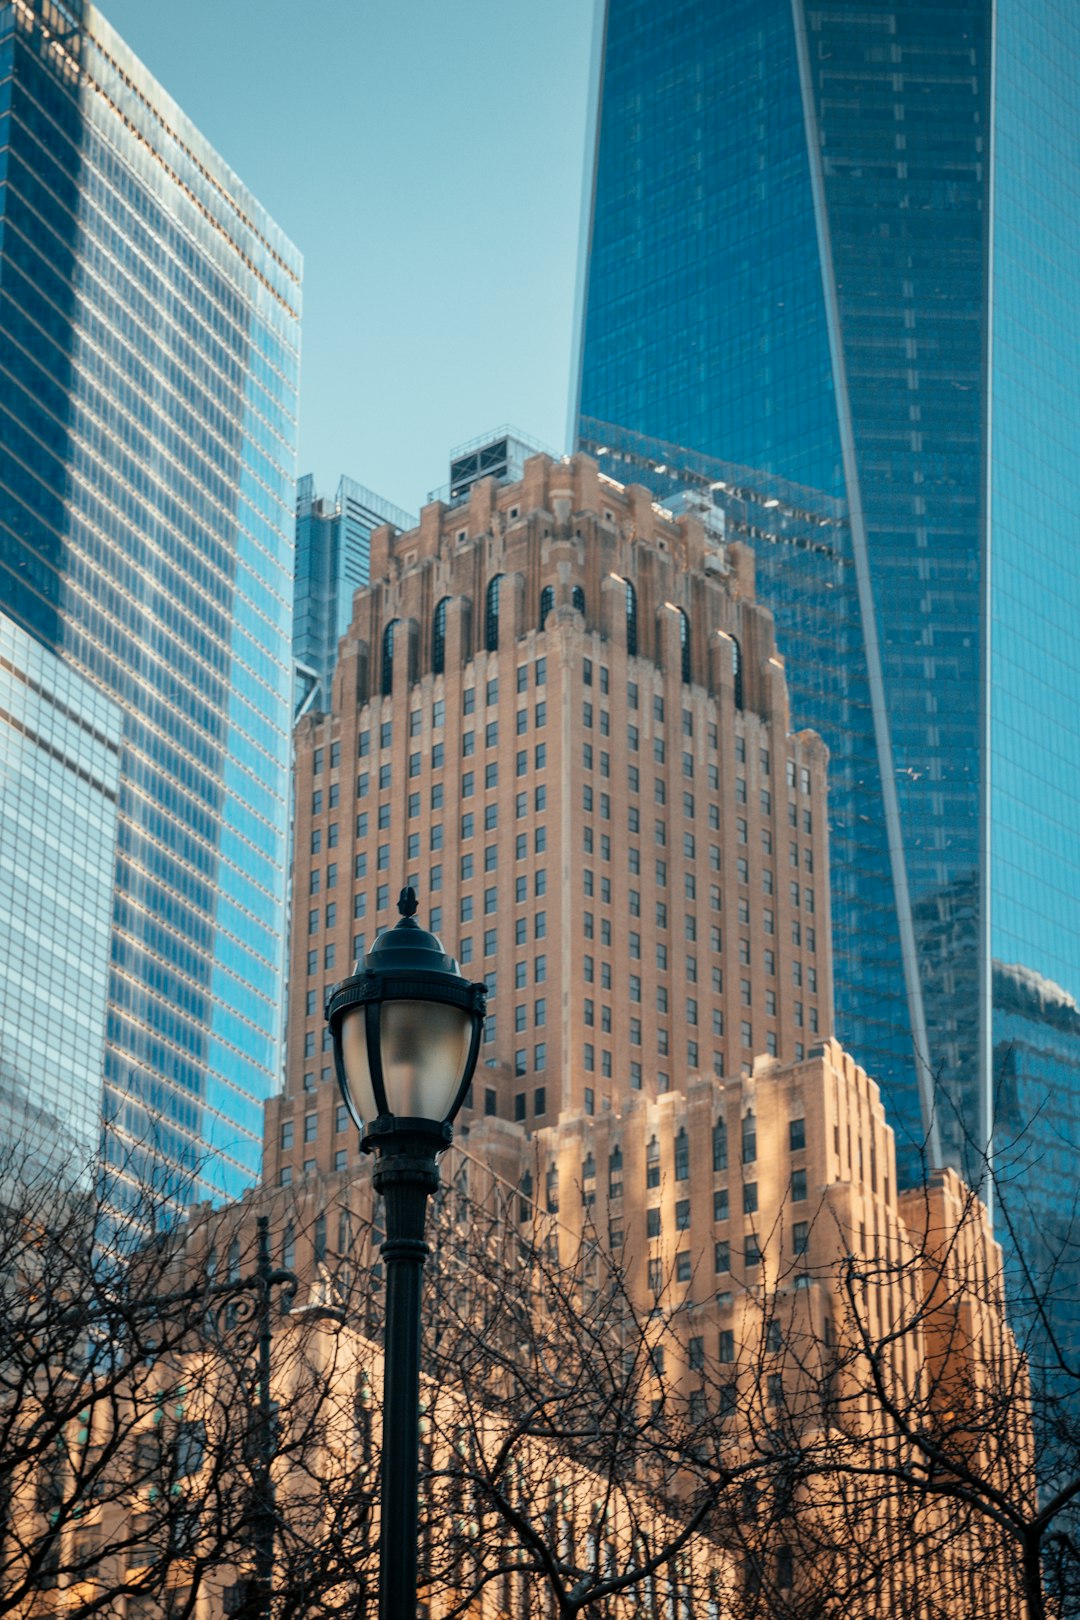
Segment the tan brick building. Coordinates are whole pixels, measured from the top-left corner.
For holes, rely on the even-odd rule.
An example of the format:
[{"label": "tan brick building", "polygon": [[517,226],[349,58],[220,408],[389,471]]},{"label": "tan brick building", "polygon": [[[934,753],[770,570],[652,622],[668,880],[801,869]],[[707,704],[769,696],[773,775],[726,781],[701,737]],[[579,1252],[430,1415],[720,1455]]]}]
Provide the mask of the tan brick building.
[{"label": "tan brick building", "polygon": [[371,586],[357,594],[351,634],[342,644],[332,714],[307,718],[297,732],[297,801],[287,1087],[270,1111],[266,1179],[345,1167],[356,1150],[332,1083],[323,1027],[324,994],[394,914],[400,885],[416,884],[424,917],[471,973],[488,981],[491,1009],[472,1110],[540,1128],[569,1109],[600,1118],[636,1094],[652,1101],[697,1075],[738,1075],[761,1053],[796,1061],[832,1028],[824,746],[813,733],[790,734],[786,687],[769,614],[755,602],[749,549],[721,544],[697,516],[665,513],[642,488],[616,486],[584,455],[559,462],[536,455],[517,484],[476,483],[463,505],[428,505],[415,532],[380,529],[372,539]]},{"label": "tan brick building", "polygon": [[750,1075],[725,1082],[697,1077],[682,1091],[651,1099],[633,1098],[620,1113],[594,1122],[572,1114],[535,1136],[531,1171],[540,1215],[557,1213],[561,1248],[570,1256],[587,1222],[622,1260],[639,1309],[657,1303],[666,1317],[678,1320],[687,1386],[692,1388],[695,1359],[704,1351],[710,1361],[740,1360],[743,1346],[755,1346],[762,1330],[761,1301],[803,1295],[823,1338],[825,1317],[839,1307],[834,1297],[836,1257],[842,1253],[899,1257],[901,1228],[895,1189],[895,1149],[876,1085],[831,1039],[801,1062],[786,1065],[759,1059]]}]

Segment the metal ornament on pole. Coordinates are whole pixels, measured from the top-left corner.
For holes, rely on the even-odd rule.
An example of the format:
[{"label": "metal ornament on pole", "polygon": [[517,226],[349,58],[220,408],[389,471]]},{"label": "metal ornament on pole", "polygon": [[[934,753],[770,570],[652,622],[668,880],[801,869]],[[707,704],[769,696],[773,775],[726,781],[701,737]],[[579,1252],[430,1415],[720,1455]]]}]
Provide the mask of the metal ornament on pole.
[{"label": "metal ornament on pole", "polygon": [[355,973],[330,992],[325,1012],[332,1031],[337,1076],[346,1105],[360,1131],[362,1150],[378,1154],[372,1184],[384,1199],[386,1237],[380,1252],[386,1267],[386,1303],[380,1541],[379,1620],[415,1620],[417,1579],[420,1317],[422,1273],[429,1250],[424,1237],[427,1201],[439,1184],[438,1156],[452,1141],[452,1123],[468,1092],[478,1059],[486,1006],[486,985],[467,982],[439,939],[416,924],[416,891],[407,886],[399,897],[400,921],[377,937],[370,953],[357,961]]}]

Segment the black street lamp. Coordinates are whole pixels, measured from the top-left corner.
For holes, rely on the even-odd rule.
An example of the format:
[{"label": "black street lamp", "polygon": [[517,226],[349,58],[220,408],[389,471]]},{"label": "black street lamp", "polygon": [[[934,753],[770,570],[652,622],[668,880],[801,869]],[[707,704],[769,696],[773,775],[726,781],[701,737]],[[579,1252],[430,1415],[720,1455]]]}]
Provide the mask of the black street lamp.
[{"label": "black street lamp", "polygon": [[415,923],[416,895],[411,887],[401,890],[398,924],[380,933],[371,950],[327,999],[326,1015],[332,1032],[337,1073],[344,1099],[360,1131],[362,1150],[379,1155],[372,1182],[384,1199],[386,1222],[381,1254],[386,1266],[386,1298],[380,1548],[380,1620],[416,1620],[421,1280],[428,1247],[424,1239],[427,1200],[439,1183],[437,1157],[452,1141],[452,1123],[468,1092],[478,1057],[486,1005],[486,986],[467,982],[437,937]]}]

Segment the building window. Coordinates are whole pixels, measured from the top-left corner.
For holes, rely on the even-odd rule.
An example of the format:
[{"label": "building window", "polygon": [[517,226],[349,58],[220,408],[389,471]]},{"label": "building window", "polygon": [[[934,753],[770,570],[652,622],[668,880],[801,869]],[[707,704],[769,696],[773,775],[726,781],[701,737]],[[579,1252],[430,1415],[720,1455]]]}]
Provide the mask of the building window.
[{"label": "building window", "polygon": [[661,1213],[659,1208],[648,1208],[647,1213],[647,1238],[652,1239],[658,1239],[661,1235]]},{"label": "building window", "polygon": [[691,680],[691,648],[690,625],[688,616],[684,610],[679,608],[680,622],[680,656],[681,678],[684,684],[689,684]]},{"label": "building window", "polygon": [[744,704],[743,668],[741,648],[738,639],[732,635],[732,668],[735,706],[737,710],[743,710]]},{"label": "building window", "polygon": [[728,1168],[728,1140],[726,1123],[722,1119],[718,1119],[714,1124],[712,1136],[713,1150],[713,1172],[719,1172]]},{"label": "building window", "polygon": [[658,1139],[654,1134],[647,1145],[646,1162],[646,1182],[647,1188],[655,1188],[660,1186],[660,1152]]},{"label": "building window", "polygon": [[609,1178],[609,1188],[608,1193],[609,1199],[621,1198],[623,1190],[622,1176],[623,1160],[620,1144],[616,1144],[609,1156],[608,1168]]},{"label": "building window", "polygon": [[675,1222],[676,1230],[683,1231],[690,1229],[690,1199],[682,1199],[675,1202]]},{"label": "building window", "polygon": [[381,676],[381,693],[384,697],[392,695],[393,687],[393,669],[395,646],[395,637],[398,620],[393,620],[384,629],[382,641]]},{"label": "building window", "polygon": [[[626,633],[627,651],[630,656],[636,656],[638,651],[638,619],[637,596],[635,588],[631,581],[626,581]],[[635,702],[630,706],[636,706],[636,690],[634,691]]]},{"label": "building window", "polygon": [[485,649],[490,652],[499,650],[499,593],[502,574],[497,574],[489,581],[486,592],[485,603]]},{"label": "building window", "polygon": [[807,1188],[807,1172],[804,1168],[793,1171],[791,1179],[791,1197],[793,1202],[805,1201],[808,1195]]},{"label": "building window", "polygon": [[685,1127],[681,1127],[675,1138],[674,1151],[674,1172],[676,1181],[686,1181],[689,1176],[689,1139]]},{"label": "building window", "polygon": [[538,629],[543,630],[547,616],[553,611],[555,603],[555,592],[553,586],[547,585],[541,590]]}]

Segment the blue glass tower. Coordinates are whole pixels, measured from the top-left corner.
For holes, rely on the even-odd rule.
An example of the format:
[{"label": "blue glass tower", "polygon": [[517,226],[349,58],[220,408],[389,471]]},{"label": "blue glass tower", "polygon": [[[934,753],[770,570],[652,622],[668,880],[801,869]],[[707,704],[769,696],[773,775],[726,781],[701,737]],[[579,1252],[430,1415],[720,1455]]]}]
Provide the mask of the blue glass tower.
[{"label": "blue glass tower", "polygon": [[312,706],[328,710],[338,644],[351,623],[353,594],[369,581],[370,535],[375,528],[388,522],[401,531],[413,528],[418,520],[349,478],[341,477],[334,498],[318,496],[312,475],[304,475],[297,484],[295,588],[293,650],[298,679],[297,710]]},{"label": "blue glass tower", "polygon": [[259,1174],[262,1102],[279,1081],[290,720],[295,442],[300,282],[300,258],[277,226],[92,6],[61,0],[0,5],[0,606],[23,630],[118,704],[123,713],[104,1041],[105,1140],[119,1190],[150,1163],[171,1166],[176,1193],[235,1196]]},{"label": "blue glass tower", "polygon": [[[89,1176],[100,1140],[109,953],[116,854],[117,807],[123,713],[105,694],[0,612],[0,1166],[0,1184],[13,1166],[21,1174]],[[64,1017],[55,1016],[58,991],[64,999]]]},{"label": "blue glass tower", "polygon": [[[1073,695],[1080,690],[1080,553],[1072,539],[1080,507],[1080,270],[1080,189],[1070,135],[1080,119],[1080,13],[1041,0],[843,0],[823,10],[798,1],[607,0],[599,65],[598,124],[574,404],[581,443],[617,445],[619,428],[668,449],[650,458],[672,485],[676,463],[715,456],[814,488],[845,503],[844,575],[823,663],[848,665],[848,678],[797,669],[808,648],[791,631],[791,594],[830,588],[826,570],[764,569],[761,590],[775,608],[796,704],[838,752],[860,760],[861,784],[834,782],[838,1032],[882,1081],[908,1179],[922,1171],[920,1152],[972,1167],[996,1124],[1001,1155],[1019,1121],[1032,1171],[1014,1189],[1019,1240],[1039,1256],[1067,1243],[1080,1132],[1080,721]],[[869,704],[850,706],[842,687],[850,676]]]}]

